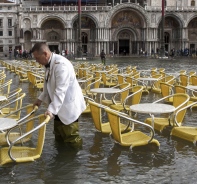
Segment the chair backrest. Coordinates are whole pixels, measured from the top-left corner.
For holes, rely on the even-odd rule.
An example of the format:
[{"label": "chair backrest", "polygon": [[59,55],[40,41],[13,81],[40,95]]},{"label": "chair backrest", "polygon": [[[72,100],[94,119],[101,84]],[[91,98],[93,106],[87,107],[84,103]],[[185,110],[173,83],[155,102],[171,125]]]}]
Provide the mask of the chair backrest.
[{"label": "chair backrest", "polygon": [[128,96],[125,100],[125,103],[131,105],[139,104],[141,100],[143,90],[143,86],[135,86],[133,87],[132,88],[132,94]]},{"label": "chair backrest", "polygon": [[192,75],[191,78],[191,84],[193,85],[197,85],[197,76],[196,75]]},{"label": "chair backrest", "polygon": [[102,109],[106,108],[106,106],[102,105],[92,101],[88,100],[89,105],[91,110],[91,113],[95,127],[97,130],[97,131],[102,132],[103,132],[102,129],[102,122],[103,124],[102,119]]},{"label": "chair backrest", "polygon": [[125,82],[124,80],[124,76],[119,74],[117,76],[118,80],[118,84],[121,84]]},{"label": "chair backrest", "polygon": [[168,76],[167,75],[164,79],[164,82],[169,83],[167,84],[173,85],[175,81],[175,77],[171,75]]},{"label": "chair backrest", "polygon": [[0,86],[0,91],[1,95],[5,95],[5,96],[10,93],[11,83],[12,85],[12,79],[10,79],[4,83],[3,82]]},{"label": "chair backrest", "polygon": [[[189,97],[190,99],[189,95],[181,93],[176,93],[178,94],[174,94],[173,97],[173,105],[176,109],[175,113],[180,109],[188,105]],[[176,118],[178,122],[182,122],[183,120],[187,109],[185,109],[181,111],[177,114]]]},{"label": "chair backrest", "polygon": [[107,113],[111,129],[113,137],[114,140],[120,143],[122,142],[121,129],[120,118],[116,112],[108,108],[105,108],[105,110]]},{"label": "chair backrest", "polygon": [[183,86],[179,85],[174,85],[175,93],[182,93],[186,94],[187,92],[187,88]]},{"label": "chair backrest", "polygon": [[179,78],[180,80],[180,84],[183,86],[187,86],[189,81],[189,76],[184,74],[180,74]]},{"label": "chair backrest", "polygon": [[[173,86],[167,83],[163,82],[161,82],[160,85],[162,97],[165,97],[171,95],[173,92],[172,88]],[[168,97],[166,100],[165,98],[165,101],[169,101]]]}]

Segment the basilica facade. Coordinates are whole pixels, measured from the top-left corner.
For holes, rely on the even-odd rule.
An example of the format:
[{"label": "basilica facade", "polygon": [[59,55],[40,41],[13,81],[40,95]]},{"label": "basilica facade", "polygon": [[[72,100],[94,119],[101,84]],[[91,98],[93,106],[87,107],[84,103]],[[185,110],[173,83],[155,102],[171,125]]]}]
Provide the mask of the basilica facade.
[{"label": "basilica facade", "polygon": [[[88,53],[94,56],[98,56],[103,49],[108,54],[112,52],[117,55],[125,55],[129,56],[139,54],[140,49],[150,54],[152,49],[155,51],[161,48],[162,14],[161,0],[148,0],[144,1],[132,0],[107,1],[106,3],[98,4],[82,4],[80,12],[77,4],[61,4],[46,4],[42,4],[40,1],[32,0],[17,1],[8,1],[0,2],[0,56],[8,55],[11,50],[18,49],[29,51],[36,42],[46,42],[52,51],[60,52],[66,50],[75,54],[80,43],[84,55]],[[166,52],[173,48],[176,50],[187,48],[191,50],[197,49],[197,0],[166,0],[165,3],[164,43]],[[81,21],[81,29],[78,28]]]}]

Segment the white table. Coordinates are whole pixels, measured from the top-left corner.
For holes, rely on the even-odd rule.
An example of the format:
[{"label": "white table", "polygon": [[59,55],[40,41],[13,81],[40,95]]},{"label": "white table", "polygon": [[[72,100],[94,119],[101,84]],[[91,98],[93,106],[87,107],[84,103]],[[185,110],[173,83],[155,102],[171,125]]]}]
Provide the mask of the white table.
[{"label": "white table", "polygon": [[7,100],[7,97],[5,96],[0,96],[0,102]]},{"label": "white table", "polygon": [[101,104],[102,94],[115,94],[121,92],[121,90],[116,88],[93,88],[95,89],[91,89],[90,92],[93,93],[99,93],[100,95],[100,102]]},{"label": "white table", "polygon": [[17,121],[15,119],[7,118],[0,118],[0,131],[8,130],[8,129],[12,128],[17,125]]},{"label": "white table", "polygon": [[188,85],[187,87],[186,85],[186,88],[194,90],[197,90],[197,86],[192,85]]},{"label": "white table", "polygon": [[160,114],[171,113],[175,111],[175,107],[172,105],[160,103],[141,103],[139,104],[138,104],[130,106],[130,110],[137,113],[141,113],[150,114],[152,119],[152,125],[154,128],[154,114]]}]

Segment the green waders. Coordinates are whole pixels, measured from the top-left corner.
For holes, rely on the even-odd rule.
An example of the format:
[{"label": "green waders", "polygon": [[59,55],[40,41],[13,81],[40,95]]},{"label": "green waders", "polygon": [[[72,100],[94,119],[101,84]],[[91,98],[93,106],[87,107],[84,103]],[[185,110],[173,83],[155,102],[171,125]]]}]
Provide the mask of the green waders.
[{"label": "green waders", "polygon": [[54,128],[55,140],[59,142],[63,142],[67,143],[71,146],[77,147],[78,146],[82,146],[82,140],[80,136],[79,135],[79,129],[78,120],[68,125],[63,124],[59,119],[60,118],[55,117],[54,122]]}]

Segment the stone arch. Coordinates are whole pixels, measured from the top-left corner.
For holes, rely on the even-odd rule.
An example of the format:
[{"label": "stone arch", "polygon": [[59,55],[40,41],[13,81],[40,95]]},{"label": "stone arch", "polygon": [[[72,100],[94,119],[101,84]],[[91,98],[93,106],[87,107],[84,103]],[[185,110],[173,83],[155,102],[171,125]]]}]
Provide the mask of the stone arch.
[{"label": "stone arch", "polygon": [[[165,16],[164,34],[164,41],[165,49],[166,51],[170,51],[172,48],[179,49],[181,44],[182,32],[183,26],[184,28],[184,23],[180,16],[179,16],[175,14],[167,13]],[[158,20],[157,24],[158,26],[158,37],[161,41],[162,31],[162,18],[161,16]]]},{"label": "stone arch", "polygon": [[197,17],[196,13],[195,15],[194,13],[190,18],[189,17],[185,25],[187,28],[191,22],[192,21],[196,19]]},{"label": "stone arch", "polygon": [[49,15],[47,16],[46,16],[42,18],[41,19],[38,23],[38,26],[36,27],[41,28],[42,25],[49,20],[55,20],[59,22],[61,22],[62,25],[64,29],[65,27],[66,29],[67,24],[64,20],[64,19],[59,16]]},{"label": "stone arch", "polygon": [[138,40],[139,35],[138,34],[137,30],[133,27],[120,27],[117,29],[116,30],[113,34],[112,36],[112,40],[117,41],[118,41],[117,38],[118,40],[118,36],[122,31],[126,30],[130,32],[131,33],[133,33],[131,34],[135,37],[133,37],[135,42],[137,40]]},{"label": "stone arch", "polygon": [[197,16],[196,16],[194,17],[192,18],[194,19],[191,19],[187,26],[188,30],[188,37],[191,43],[192,41],[194,43],[195,41],[196,45],[196,49],[197,47],[197,45],[196,41],[197,43]]},{"label": "stone arch", "polygon": [[46,20],[42,23],[41,27],[42,33],[42,39],[49,41],[47,42],[51,41],[55,41],[57,42],[61,40],[62,39],[64,39],[64,33],[63,35],[64,26],[62,22],[56,19],[53,19],[51,18]]},{"label": "stone arch", "polygon": [[[165,17],[165,19],[169,17],[171,17],[176,20],[179,24],[180,28],[183,28],[184,27],[184,23],[182,19],[179,15],[175,14],[166,14]],[[161,16],[158,18],[157,25],[159,29],[159,24],[160,26],[162,20],[162,16]]]},{"label": "stone arch", "polygon": [[107,16],[105,22],[105,26],[109,28],[111,24],[112,19],[120,12],[126,11],[130,11],[133,12],[138,15],[141,20],[142,26],[144,28],[149,26],[150,24],[149,20],[148,19],[148,15],[146,11],[140,6],[136,4],[132,4],[134,3],[130,4],[121,4],[114,7],[114,10],[111,10],[109,14]]},{"label": "stone arch", "polygon": [[[96,17],[94,15],[82,13],[81,16],[82,17],[86,17],[92,20],[94,23],[97,29],[98,25],[98,21]],[[75,15],[72,20],[71,25],[72,28],[74,24],[78,19],[78,15]]]},{"label": "stone arch", "polygon": [[[82,49],[83,53],[95,53],[94,47],[92,45],[92,41],[93,43],[96,39],[96,29],[98,26],[98,21],[93,16],[85,14],[82,14],[81,17],[81,33]],[[78,16],[76,16],[72,19],[72,23],[71,23],[73,30],[73,35],[72,33],[73,38],[72,39],[76,41],[78,41],[79,37],[78,26]],[[84,35],[86,35],[85,38],[86,39],[82,39]],[[84,41],[85,40],[87,41]]]}]

